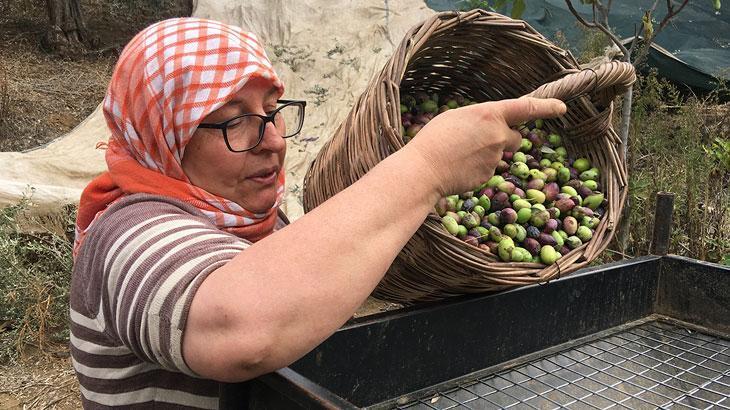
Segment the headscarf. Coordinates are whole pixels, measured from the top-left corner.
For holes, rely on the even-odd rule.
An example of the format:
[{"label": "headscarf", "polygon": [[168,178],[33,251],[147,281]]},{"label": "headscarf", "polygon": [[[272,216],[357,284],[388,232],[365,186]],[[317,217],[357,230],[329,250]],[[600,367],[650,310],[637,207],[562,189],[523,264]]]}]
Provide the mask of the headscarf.
[{"label": "headscarf", "polygon": [[267,79],[283,94],[283,87],[256,36],[238,27],[211,20],[195,18],[176,18],[159,22],[138,33],[125,47],[118,60],[103,103],[103,112],[111,134],[105,155],[108,171],[91,181],[82,193],[77,218],[74,251],[75,256],[89,228],[110,205],[127,195],[138,193],[150,193],[174,198],[195,206],[219,228],[251,241],[257,241],[273,231],[284,188],[284,169],[280,171],[277,183],[277,199],[272,208],[263,213],[254,213],[229,200],[210,193],[192,184],[183,171],[181,163],[185,147],[203,118],[226,103],[250,80],[257,77]]}]

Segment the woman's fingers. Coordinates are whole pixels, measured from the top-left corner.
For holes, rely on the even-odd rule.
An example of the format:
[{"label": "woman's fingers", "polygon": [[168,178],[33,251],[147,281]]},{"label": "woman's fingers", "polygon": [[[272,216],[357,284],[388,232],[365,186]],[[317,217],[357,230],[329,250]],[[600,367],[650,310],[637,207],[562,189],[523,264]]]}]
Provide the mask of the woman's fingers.
[{"label": "woman's fingers", "polygon": [[567,108],[563,102],[557,99],[544,99],[528,97],[523,97],[518,99],[504,100],[499,102],[498,107],[499,112],[506,123],[510,126],[516,126],[524,122],[532,121],[538,119],[547,119],[556,117],[564,114]]},{"label": "woman's fingers", "polygon": [[509,132],[509,137],[505,145],[504,150],[513,152],[518,151],[521,145],[522,135],[517,131],[509,129],[508,134]]}]

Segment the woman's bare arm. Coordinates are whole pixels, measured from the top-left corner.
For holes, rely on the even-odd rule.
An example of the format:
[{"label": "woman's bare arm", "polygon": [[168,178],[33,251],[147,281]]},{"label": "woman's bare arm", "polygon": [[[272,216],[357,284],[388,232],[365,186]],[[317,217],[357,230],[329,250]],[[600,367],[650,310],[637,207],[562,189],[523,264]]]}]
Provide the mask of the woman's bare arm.
[{"label": "woman's bare arm", "polygon": [[400,250],[422,223],[441,195],[469,190],[490,177],[504,150],[516,150],[520,142],[520,135],[507,126],[534,119],[554,117],[563,113],[566,106],[557,100],[541,100],[525,98],[472,105],[443,113],[427,124],[413,141],[381,162],[362,178],[289,226],[256,243],[207,277],[193,298],[184,335],[183,354],[189,367],[201,376],[224,381],[246,380],[288,365],[305,354],[329,336],[349,318],[373,290]]}]

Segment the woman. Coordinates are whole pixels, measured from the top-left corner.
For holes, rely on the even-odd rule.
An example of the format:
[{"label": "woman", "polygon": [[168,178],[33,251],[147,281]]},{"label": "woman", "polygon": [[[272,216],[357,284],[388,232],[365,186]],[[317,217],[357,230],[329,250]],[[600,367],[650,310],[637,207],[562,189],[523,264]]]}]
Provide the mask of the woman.
[{"label": "woman", "polygon": [[[284,88],[254,35],[239,28],[208,20],[186,18],[163,21],[142,31],[124,47],[104,101],[104,113],[112,133],[106,156],[109,171],[90,183],[82,195],[78,219],[71,301],[71,352],[86,407],[133,406],[216,408],[219,381],[243,381],[288,365],[322,342],[347,320],[372,291],[404,244],[413,234],[441,195],[470,189],[490,177],[504,150],[516,150],[521,137],[507,125],[563,114],[565,107],[560,101],[525,99],[479,104],[445,112],[429,123],[410,144],[381,162],[357,182],[289,226],[277,215],[284,184],[285,139],[298,133],[305,103],[280,101]],[[473,146],[471,150],[450,150],[447,146]],[[447,135],[451,144],[441,143]]]}]

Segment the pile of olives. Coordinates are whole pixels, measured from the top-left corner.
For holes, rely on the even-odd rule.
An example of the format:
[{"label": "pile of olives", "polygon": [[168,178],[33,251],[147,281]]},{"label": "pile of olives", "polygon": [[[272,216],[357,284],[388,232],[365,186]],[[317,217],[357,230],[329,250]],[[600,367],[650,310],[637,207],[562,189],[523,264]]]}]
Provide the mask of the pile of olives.
[{"label": "pile of olives", "polygon": [[[471,191],[440,198],[435,208],[445,230],[468,244],[487,250],[506,262],[532,262],[550,265],[572,250],[591,240],[595,230],[605,212],[607,202],[599,184],[600,171],[586,158],[573,159],[562,145],[561,136],[555,133],[549,133],[544,129],[542,119],[529,124],[523,124],[518,128],[523,137],[518,152],[504,152],[493,177]],[[406,95],[401,98],[402,134],[406,143],[429,121],[440,112],[475,103],[457,95],[449,96],[440,101],[439,96],[419,93],[415,95]]]}]

